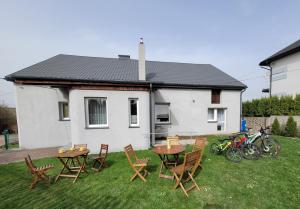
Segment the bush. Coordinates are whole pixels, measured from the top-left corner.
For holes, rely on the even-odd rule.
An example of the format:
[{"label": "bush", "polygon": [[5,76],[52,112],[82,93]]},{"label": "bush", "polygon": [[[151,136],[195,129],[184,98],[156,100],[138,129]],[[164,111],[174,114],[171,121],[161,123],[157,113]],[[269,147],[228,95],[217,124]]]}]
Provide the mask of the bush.
[{"label": "bush", "polygon": [[277,118],[275,118],[274,122],[273,120],[272,129],[271,130],[272,134],[276,135],[280,135],[281,134],[281,130],[279,122]]},{"label": "bush", "polygon": [[273,96],[270,98],[266,98],[254,99],[250,101],[243,102],[242,111],[243,109],[243,116],[257,117],[261,117],[262,116],[267,117],[271,115],[300,115],[300,95],[296,95],[295,97],[289,96],[283,96],[279,97],[277,96]]},{"label": "bush", "polygon": [[291,137],[295,137],[297,134],[297,123],[298,122],[294,121],[293,117],[290,116],[287,121],[285,129],[285,135]]}]

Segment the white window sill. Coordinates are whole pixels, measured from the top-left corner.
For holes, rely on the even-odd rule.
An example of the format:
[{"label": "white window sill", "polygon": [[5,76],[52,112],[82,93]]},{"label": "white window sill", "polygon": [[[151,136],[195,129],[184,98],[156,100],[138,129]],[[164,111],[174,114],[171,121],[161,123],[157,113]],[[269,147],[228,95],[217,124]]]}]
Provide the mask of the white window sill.
[{"label": "white window sill", "polygon": [[171,125],[171,122],[157,123],[156,121],[155,125]]},{"label": "white window sill", "polygon": [[140,126],[138,125],[129,125],[129,128],[140,128]]},{"label": "white window sill", "polygon": [[70,121],[70,118],[61,118],[63,119],[59,119],[59,121]]},{"label": "white window sill", "polygon": [[94,125],[96,126],[86,126],[86,129],[107,129],[110,127],[108,125],[102,126],[98,126]]},{"label": "white window sill", "polygon": [[208,120],[208,123],[215,123],[219,121],[216,120]]}]

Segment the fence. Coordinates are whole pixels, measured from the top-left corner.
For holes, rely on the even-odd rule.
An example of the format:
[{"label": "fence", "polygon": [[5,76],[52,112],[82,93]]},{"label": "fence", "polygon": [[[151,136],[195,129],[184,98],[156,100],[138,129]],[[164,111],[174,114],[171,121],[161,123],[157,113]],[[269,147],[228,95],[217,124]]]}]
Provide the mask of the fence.
[{"label": "fence", "polygon": [[[284,126],[286,123],[289,117],[290,116],[272,116],[268,117],[244,117],[247,123],[247,127],[250,127],[256,131],[257,131],[261,128],[259,127],[266,127],[270,126],[271,127],[275,119],[276,118],[277,118],[281,126]],[[300,130],[300,116],[292,116],[297,123],[298,127],[299,132]]]},{"label": "fence", "polygon": [[5,150],[14,148],[18,148],[19,147],[18,144],[19,142],[18,135],[16,134],[3,133],[3,135],[0,135],[0,150]]}]

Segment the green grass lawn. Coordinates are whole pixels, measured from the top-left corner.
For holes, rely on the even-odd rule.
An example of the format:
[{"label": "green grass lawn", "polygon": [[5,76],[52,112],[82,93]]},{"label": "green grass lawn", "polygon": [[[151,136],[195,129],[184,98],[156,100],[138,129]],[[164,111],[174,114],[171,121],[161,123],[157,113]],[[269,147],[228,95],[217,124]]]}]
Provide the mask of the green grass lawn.
[{"label": "green grass lawn", "polygon": [[[151,172],[145,183],[138,179],[130,183],[132,171],[123,152],[109,154],[109,161],[110,167],[98,173],[89,170],[89,174],[83,174],[79,180],[73,184],[71,179],[62,179],[48,188],[43,184],[39,184],[31,192],[27,189],[32,180],[24,162],[14,163],[0,166],[0,208],[127,208],[239,208],[243,209],[264,208],[300,208],[300,139],[277,137],[282,145],[282,152],[277,159],[264,157],[256,161],[249,161],[245,160],[238,164],[229,162],[222,156],[215,156],[210,153],[208,145],[203,158],[203,169],[197,174],[196,179],[202,191],[192,190],[188,199],[185,197],[181,189],[173,190],[174,181],[158,178],[158,174],[160,162],[159,157],[149,150],[137,152],[138,156],[151,158],[149,171]],[[58,174],[62,166],[56,157],[33,161],[38,165],[53,163],[55,167],[48,173],[53,177]],[[217,137],[210,137],[209,142],[215,141]]]}]

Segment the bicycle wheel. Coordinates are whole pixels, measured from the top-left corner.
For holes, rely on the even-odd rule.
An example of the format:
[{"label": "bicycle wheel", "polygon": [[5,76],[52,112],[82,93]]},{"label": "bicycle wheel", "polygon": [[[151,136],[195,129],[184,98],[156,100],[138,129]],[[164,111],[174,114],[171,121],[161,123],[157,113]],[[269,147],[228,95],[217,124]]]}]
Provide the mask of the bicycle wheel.
[{"label": "bicycle wheel", "polygon": [[219,145],[216,143],[212,143],[210,149],[213,154],[220,154]]},{"label": "bicycle wheel", "polygon": [[260,155],[260,150],[258,146],[254,144],[247,144],[243,146],[241,150],[244,158],[248,159],[249,160],[255,160],[259,159]]},{"label": "bicycle wheel", "polygon": [[241,161],[242,159],[242,154],[240,150],[240,149],[233,147],[229,147],[231,148],[228,148],[225,155],[227,159],[233,162],[237,163]]},{"label": "bicycle wheel", "polygon": [[269,155],[272,157],[276,157],[279,154],[280,148],[276,142],[274,140],[270,139],[266,139],[262,141],[261,145],[261,149],[262,153]]}]

